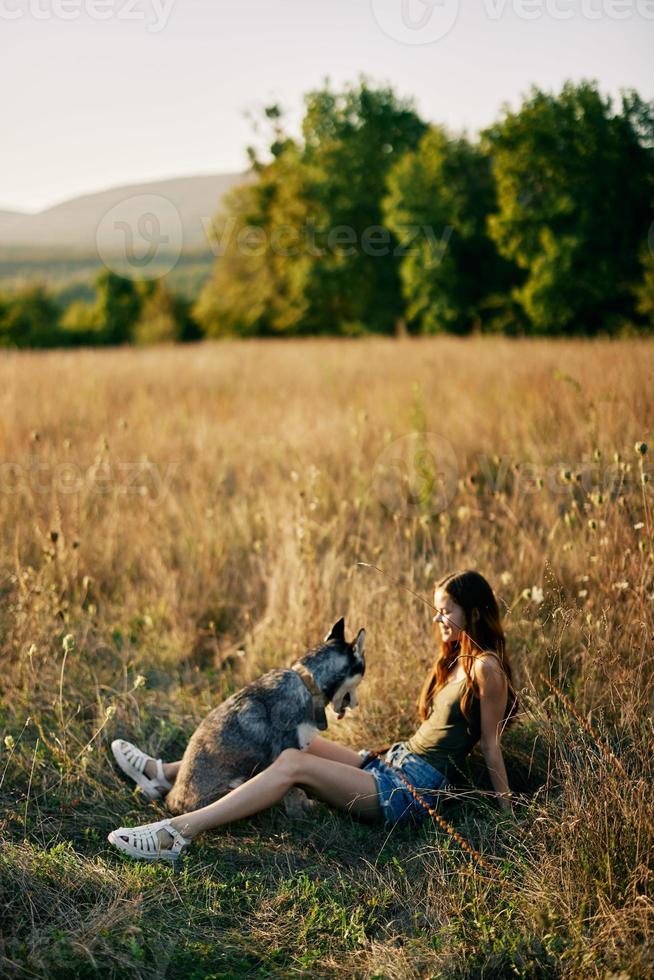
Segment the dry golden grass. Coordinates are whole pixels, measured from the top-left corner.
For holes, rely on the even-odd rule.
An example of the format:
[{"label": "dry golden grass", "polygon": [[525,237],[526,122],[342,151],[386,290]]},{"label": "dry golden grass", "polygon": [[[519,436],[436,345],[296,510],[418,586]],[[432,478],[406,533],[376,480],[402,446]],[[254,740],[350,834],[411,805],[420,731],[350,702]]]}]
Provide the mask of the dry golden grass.
[{"label": "dry golden grass", "polygon": [[[646,478],[651,454],[636,452],[635,442],[653,443],[654,357],[650,341],[550,341],[437,338],[429,340],[230,342],[182,348],[3,354],[0,360],[0,579],[2,836],[2,971],[15,976],[181,976],[291,975],[409,977],[539,976],[638,977],[654,973],[652,770],[653,729],[654,494]],[[182,873],[123,862],[103,842],[117,820],[143,822],[148,812],[114,771],[106,745],[119,733],[171,758],[207,709],[245,680],[301,654],[343,613],[350,633],[366,625],[368,667],[359,709],[329,734],[358,747],[381,745],[415,728],[415,698],[435,649],[429,609],[360,561],[373,562],[428,599],[434,580],[453,568],[474,567],[487,576],[500,600],[523,713],[504,743],[509,780],[519,795],[513,822],[501,818],[488,793],[490,784],[477,753],[471,761],[471,787],[447,818],[501,872],[494,882],[436,827],[388,836],[321,808],[317,821],[291,825],[275,810],[216,835],[193,850]],[[392,458],[411,447],[407,484],[392,481]],[[449,495],[443,502],[432,450],[445,450]]]}]

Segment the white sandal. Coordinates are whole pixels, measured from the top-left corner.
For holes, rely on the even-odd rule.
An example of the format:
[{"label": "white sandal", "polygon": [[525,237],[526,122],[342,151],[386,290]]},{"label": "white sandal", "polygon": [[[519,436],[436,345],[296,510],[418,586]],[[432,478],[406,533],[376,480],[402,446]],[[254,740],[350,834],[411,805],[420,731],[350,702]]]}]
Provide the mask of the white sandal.
[{"label": "white sandal", "polygon": [[[108,834],[108,841],[124,853],[134,858],[153,861],[160,860],[175,861],[184,852],[191,842],[172,826],[170,819],[166,819],[134,828],[120,828]],[[171,847],[167,848],[162,846],[157,835],[157,830],[165,830],[170,834],[173,840]]]},{"label": "white sandal", "polygon": [[[153,800],[161,799],[173,786],[164,775],[162,759],[153,759],[133,744],[123,739],[116,739],[111,744],[111,749],[118,765],[123,772],[137,783],[146,798]],[[145,773],[145,766],[150,760],[156,763],[156,777],[150,778]]]}]

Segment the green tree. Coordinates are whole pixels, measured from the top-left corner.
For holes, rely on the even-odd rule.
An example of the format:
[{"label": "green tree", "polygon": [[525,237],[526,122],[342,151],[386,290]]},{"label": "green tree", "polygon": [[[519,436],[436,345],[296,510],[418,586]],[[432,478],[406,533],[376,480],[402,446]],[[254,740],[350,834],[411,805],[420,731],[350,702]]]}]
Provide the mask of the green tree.
[{"label": "green tree", "polygon": [[252,181],[232,192],[215,224],[215,240],[222,243],[213,278],[198,299],[194,312],[208,333],[346,333],[367,329],[390,333],[404,308],[393,234],[383,226],[382,204],[387,171],[396,158],[416,146],[425,128],[410,101],[400,100],[390,88],[373,89],[364,79],[340,93],[333,92],[328,84],[306,96],[301,138],[294,141],[284,134],[281,110],[274,105],[265,112],[274,129],[269,147],[270,159],[263,163],[251,147]]},{"label": "green tree", "polygon": [[[650,329],[654,329],[654,253],[649,244],[642,247],[640,257],[642,277],[633,290],[636,302],[636,312],[642,320]],[[651,236],[654,244],[654,224]]]},{"label": "green tree", "polygon": [[109,344],[121,344],[132,340],[133,329],[140,315],[143,299],[143,290],[132,280],[118,275],[109,269],[100,271],[95,280],[96,296],[94,308],[100,328],[102,342]]},{"label": "green tree", "polygon": [[399,99],[390,88],[371,89],[363,80],[358,87],[336,95],[327,87],[308,96],[303,124],[304,159],[309,170],[309,196],[319,235],[317,241],[324,254],[311,263],[306,292],[309,309],[307,318],[318,329],[331,330],[334,324],[343,332],[360,329],[360,325],[376,332],[391,333],[404,310],[396,237],[385,224],[382,207],[388,172],[397,159],[416,147],[426,128],[410,100]]},{"label": "green tree", "polygon": [[0,347],[37,348],[56,347],[66,341],[59,328],[60,309],[49,293],[46,286],[41,283],[33,283],[21,288],[11,295],[7,294],[0,295]]},{"label": "green tree", "polygon": [[304,173],[295,144],[289,141],[267,166],[254,162],[253,171],[257,178],[234,188],[224,197],[224,209],[213,221],[212,238],[219,250],[211,280],[201,292],[193,308],[193,315],[207,335],[271,335],[298,330],[307,308],[304,292],[310,257],[298,250],[296,229],[304,224],[308,211],[301,184]]},{"label": "green tree", "polygon": [[66,307],[62,314],[60,324],[63,335],[66,336],[68,344],[75,346],[80,345],[96,345],[103,342],[102,324],[99,310],[96,304],[88,303],[82,300],[75,300]]},{"label": "green tree", "polygon": [[639,277],[638,253],[652,219],[651,190],[653,175],[654,105],[644,103],[634,92],[623,94],[619,113],[614,113],[611,100],[602,98],[594,83],[583,82],[577,85],[568,82],[557,97],[535,89],[516,113],[505,110],[504,116],[483,134],[485,148],[492,157],[497,189],[497,211],[489,219],[489,231],[502,255],[525,271],[525,281],[513,290],[513,296],[528,317],[534,333],[613,331],[633,311],[633,285]]},{"label": "green tree", "polygon": [[404,154],[389,172],[387,180],[388,191],[383,207],[385,221],[400,243],[401,261],[400,268],[408,323],[422,333],[448,331],[463,334],[491,326],[496,315],[497,297],[503,295],[517,279],[515,266],[501,258],[487,233],[486,222],[495,205],[495,187],[489,158],[479,147],[462,138],[453,138],[443,128],[432,126],[424,134],[417,148]]},{"label": "green tree", "polygon": [[153,284],[124,278],[108,269],[103,269],[95,276],[94,283],[96,295],[92,304],[77,299],[67,307],[61,318],[62,331],[71,344],[119,344],[132,341],[135,327],[140,317],[143,305],[153,288]]},{"label": "green tree", "polygon": [[190,302],[182,297],[176,295],[168,290],[163,278],[146,284],[142,291],[144,296],[140,315],[132,331],[134,342],[141,344],[174,342],[199,339],[200,333],[190,314]]}]

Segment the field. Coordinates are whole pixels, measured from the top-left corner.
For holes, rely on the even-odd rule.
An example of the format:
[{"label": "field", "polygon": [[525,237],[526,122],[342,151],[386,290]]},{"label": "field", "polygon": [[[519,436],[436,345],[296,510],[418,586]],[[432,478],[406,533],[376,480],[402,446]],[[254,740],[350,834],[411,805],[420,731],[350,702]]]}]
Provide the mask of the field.
[{"label": "field", "polygon": [[[444,338],[228,342],[169,348],[3,354],[0,360],[0,647],[2,656],[0,724],[0,974],[12,977],[204,978],[262,976],[424,978],[520,977],[637,978],[654,974],[653,809],[654,558],[651,453],[654,419],[654,347],[646,341],[552,341]],[[166,759],[178,758],[195,723],[218,701],[263,670],[291,663],[345,614],[348,637],[367,629],[367,670],[357,709],[340,723],[331,717],[329,736],[360,748],[409,736],[416,726],[415,699],[436,650],[430,609],[379,572],[356,563],[369,561],[429,600],[434,581],[452,568],[476,567],[489,579],[499,597],[521,704],[520,719],[503,740],[509,780],[517,796],[513,820],[498,812],[479,753],[470,760],[470,787],[443,810],[448,822],[497,869],[491,875],[437,825],[386,834],[319,805],[317,815],[290,823],[280,807],[202,839],[175,869],[124,861],[105,841],[109,829],[165,815],[161,807],[143,802],[113,766],[108,743],[121,734]]]}]

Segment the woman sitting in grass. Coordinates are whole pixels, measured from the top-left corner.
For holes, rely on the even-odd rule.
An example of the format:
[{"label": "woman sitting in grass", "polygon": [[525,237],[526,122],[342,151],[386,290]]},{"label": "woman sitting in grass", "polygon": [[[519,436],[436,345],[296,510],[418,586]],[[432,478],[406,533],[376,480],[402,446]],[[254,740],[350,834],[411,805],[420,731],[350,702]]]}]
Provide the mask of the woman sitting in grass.
[{"label": "woman sitting in grass", "polygon": [[[270,766],[214,802],[192,812],[135,828],[119,828],[108,835],[111,844],[135,858],[173,860],[201,833],[252,815],[281,801],[290,788],[299,786],[315,798],[369,821],[384,821],[385,827],[424,820],[428,813],[411,792],[405,780],[433,807],[451,779],[460,774],[463,761],[479,740],[500,807],[511,813],[510,793],[500,743],[501,732],[516,712],[517,704],[498,605],[490,585],[479,572],[468,570],[443,577],[434,587],[435,622],[439,628],[437,657],[424,683],[417,706],[421,725],[408,741],[394,743],[382,758],[364,750],[358,751],[316,736],[305,751],[286,749]],[[147,756],[129,743],[118,739],[112,746],[124,771],[130,773],[152,799],[162,796],[171,788],[181,762],[165,763]]]}]

